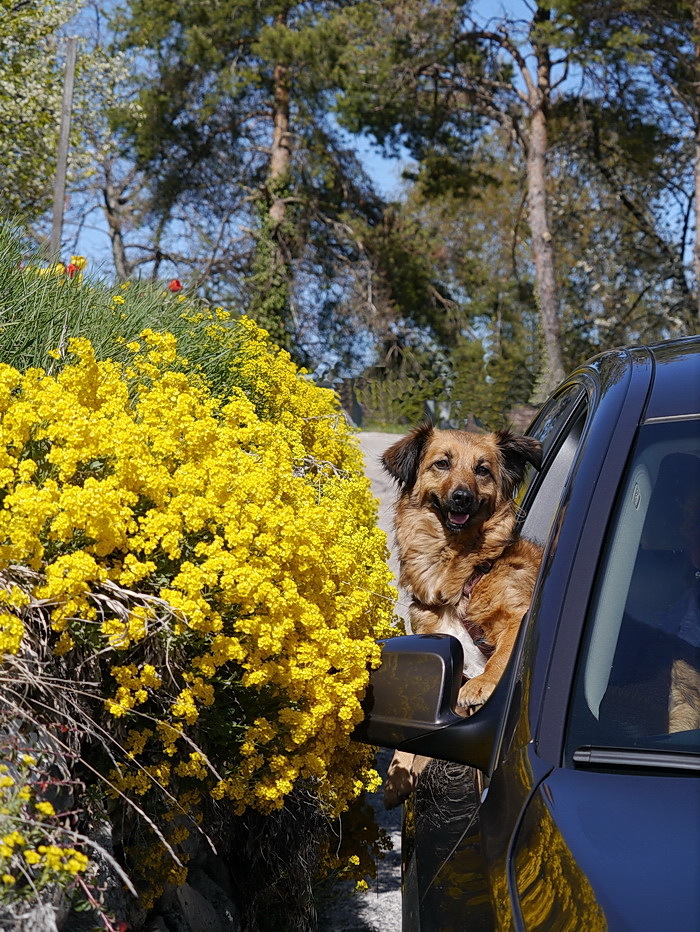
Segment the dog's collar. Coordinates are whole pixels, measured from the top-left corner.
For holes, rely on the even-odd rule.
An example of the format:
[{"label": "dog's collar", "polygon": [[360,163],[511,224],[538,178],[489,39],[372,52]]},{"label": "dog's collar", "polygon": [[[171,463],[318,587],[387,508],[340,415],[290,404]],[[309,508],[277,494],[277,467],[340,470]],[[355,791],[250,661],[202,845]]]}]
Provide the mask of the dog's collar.
[{"label": "dog's collar", "polygon": [[482,577],[490,572],[493,567],[493,561],[487,560],[477,565],[474,570],[471,576],[465,581],[462,592],[464,597],[469,600],[476,585]]},{"label": "dog's collar", "polygon": [[[463,585],[462,594],[464,598],[468,601],[471,597],[472,592],[476,585],[483,576],[490,572],[494,564],[493,560],[487,560],[477,565],[472,574]],[[411,600],[421,607],[429,610],[432,606],[420,600],[414,593]]]},{"label": "dog's collar", "polygon": [[[474,643],[485,657],[489,658],[494,651],[495,646],[487,642],[483,628],[479,625],[469,620],[465,611],[459,611],[459,618],[465,630]],[[465,601],[468,602],[475,587],[481,578],[492,570],[494,563],[490,559],[477,565],[472,574],[464,584],[462,592]],[[422,608],[430,610],[431,606],[426,605],[413,594],[412,601]]]},{"label": "dog's collar", "polygon": [[[489,658],[495,650],[495,646],[487,642],[483,628],[469,619],[466,610],[460,613],[460,619],[464,628],[475,645],[485,657]],[[481,578],[490,572],[493,566],[493,561],[488,560],[483,562],[475,567],[473,573],[464,583],[463,592],[464,599],[468,603],[475,587]]]},{"label": "dog's collar", "polygon": [[487,659],[492,655],[495,649],[495,645],[489,643],[486,639],[484,631],[482,627],[474,622],[470,621],[463,615],[461,618],[462,625],[474,644]]}]

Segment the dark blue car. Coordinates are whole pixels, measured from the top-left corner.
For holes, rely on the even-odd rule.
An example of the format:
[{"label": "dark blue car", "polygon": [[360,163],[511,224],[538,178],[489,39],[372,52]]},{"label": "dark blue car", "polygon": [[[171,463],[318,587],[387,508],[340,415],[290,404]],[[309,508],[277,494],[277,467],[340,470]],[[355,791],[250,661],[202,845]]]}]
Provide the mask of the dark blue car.
[{"label": "dark blue car", "polygon": [[358,738],[368,743],[420,753],[433,758],[405,808],[403,836],[403,930],[535,930],[579,932],[698,932],[700,923],[700,337],[604,353],[575,371],[549,399],[528,432],[543,443],[544,459],[540,472],[531,469],[521,490],[522,534],[543,544],[545,553],[534,598],[506,673],[486,705],[466,720],[453,712],[462,673],[461,645],[448,635],[406,636],[384,641],[382,665],[373,673]]}]

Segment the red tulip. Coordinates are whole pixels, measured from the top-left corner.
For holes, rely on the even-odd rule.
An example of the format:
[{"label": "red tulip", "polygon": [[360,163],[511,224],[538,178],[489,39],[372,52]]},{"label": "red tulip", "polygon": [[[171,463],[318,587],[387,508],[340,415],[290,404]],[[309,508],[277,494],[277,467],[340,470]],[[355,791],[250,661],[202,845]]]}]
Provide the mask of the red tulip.
[{"label": "red tulip", "polygon": [[168,286],[169,291],[175,293],[181,291],[183,287],[181,282],[177,279],[172,279]]}]

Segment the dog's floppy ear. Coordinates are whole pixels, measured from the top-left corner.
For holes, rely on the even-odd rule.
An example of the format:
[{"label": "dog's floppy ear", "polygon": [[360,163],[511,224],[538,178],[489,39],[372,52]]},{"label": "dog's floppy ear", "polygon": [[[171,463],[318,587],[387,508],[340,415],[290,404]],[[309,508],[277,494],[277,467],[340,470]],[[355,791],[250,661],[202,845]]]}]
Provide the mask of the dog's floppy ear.
[{"label": "dog's floppy ear", "polygon": [[527,463],[532,464],[536,469],[540,469],[542,456],[541,443],[533,438],[517,435],[508,430],[496,431],[496,440],[501,453],[503,468],[502,474],[504,495],[511,497],[523,479]]},{"label": "dog's floppy ear", "polygon": [[415,483],[424,449],[433,432],[433,425],[429,422],[425,422],[386,450],[382,458],[382,466],[399,485],[402,491],[409,491]]}]

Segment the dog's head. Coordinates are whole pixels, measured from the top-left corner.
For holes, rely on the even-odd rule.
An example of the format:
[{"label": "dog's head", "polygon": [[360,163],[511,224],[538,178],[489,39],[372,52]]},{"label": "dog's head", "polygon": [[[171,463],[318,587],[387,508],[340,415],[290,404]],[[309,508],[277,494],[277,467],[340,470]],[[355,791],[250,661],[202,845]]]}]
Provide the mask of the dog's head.
[{"label": "dog's head", "polygon": [[448,531],[458,533],[492,515],[501,504],[512,498],[523,477],[527,462],[539,468],[541,460],[541,444],[534,439],[517,435],[505,430],[483,435],[459,430],[437,430],[429,423],[425,423],[391,446],[383,455],[382,464],[399,486],[402,494],[410,495],[419,505],[434,508]]}]

